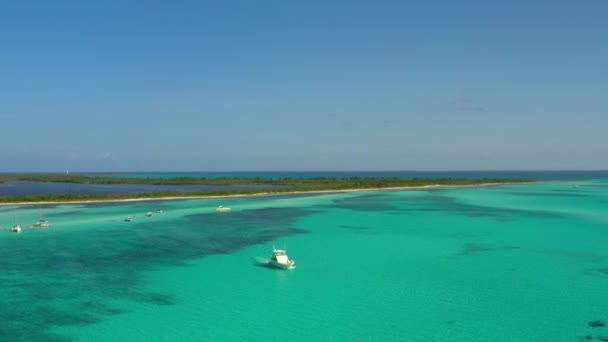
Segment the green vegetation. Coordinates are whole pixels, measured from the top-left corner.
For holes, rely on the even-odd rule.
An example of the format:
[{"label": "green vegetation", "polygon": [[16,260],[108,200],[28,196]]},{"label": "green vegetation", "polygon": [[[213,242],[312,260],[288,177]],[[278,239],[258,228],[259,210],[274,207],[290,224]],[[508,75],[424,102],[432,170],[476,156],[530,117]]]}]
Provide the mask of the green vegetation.
[{"label": "green vegetation", "polygon": [[[168,179],[152,178],[123,178],[109,177],[102,175],[77,175],[27,174],[23,175],[0,175],[0,182],[13,181],[56,182],[64,182],[90,184],[141,184],[174,185],[262,185],[261,188],[241,190],[206,191],[187,192],[174,191],[134,194],[70,194],[48,195],[0,196],[0,203],[35,202],[50,202],[73,201],[139,199],[150,199],[166,197],[190,197],[236,195],[275,194],[294,192],[304,192],[361,189],[377,189],[397,187],[412,187],[434,185],[473,185],[493,183],[509,183],[532,182],[528,179],[500,179],[484,178],[474,179],[442,178],[438,179],[426,178],[363,178],[359,177],[345,178],[281,178],[277,179],[263,178],[172,178]],[[275,186],[282,186],[264,188],[263,185]]]}]

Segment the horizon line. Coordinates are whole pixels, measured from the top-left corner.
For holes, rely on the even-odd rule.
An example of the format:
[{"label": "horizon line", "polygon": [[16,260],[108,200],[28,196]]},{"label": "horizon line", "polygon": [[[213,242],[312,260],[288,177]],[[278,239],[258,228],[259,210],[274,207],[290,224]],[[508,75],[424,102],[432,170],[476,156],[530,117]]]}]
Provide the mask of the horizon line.
[{"label": "horizon line", "polygon": [[[170,171],[166,170],[160,171],[147,171],[143,170],[139,171],[69,171],[69,174],[111,173],[282,173],[301,172],[305,173],[322,172],[336,173],[345,172],[608,172],[608,169],[496,169],[490,170],[478,169],[444,170],[411,170],[403,169],[399,170],[395,169],[379,169],[377,170],[231,170],[214,171],[208,170]],[[64,171],[0,171],[0,174],[44,173],[51,174],[68,174]]]}]

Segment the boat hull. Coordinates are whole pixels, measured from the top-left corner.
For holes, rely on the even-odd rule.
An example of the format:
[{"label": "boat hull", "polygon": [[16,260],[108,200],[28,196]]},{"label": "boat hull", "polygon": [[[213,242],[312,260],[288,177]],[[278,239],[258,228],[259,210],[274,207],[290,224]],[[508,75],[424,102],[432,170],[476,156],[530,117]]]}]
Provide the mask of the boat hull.
[{"label": "boat hull", "polygon": [[255,260],[257,264],[257,265],[271,268],[284,269],[291,269],[295,268],[295,262],[290,265],[289,265],[278,263],[269,259],[257,257]]},{"label": "boat hull", "polygon": [[290,264],[280,263],[273,260],[269,260],[267,264],[271,267],[282,269],[291,269],[295,268],[295,264],[294,262],[288,263]]},{"label": "boat hull", "polygon": [[49,223],[47,221],[43,220],[39,220],[39,221],[31,225],[30,227],[37,228],[47,228],[49,227]]}]

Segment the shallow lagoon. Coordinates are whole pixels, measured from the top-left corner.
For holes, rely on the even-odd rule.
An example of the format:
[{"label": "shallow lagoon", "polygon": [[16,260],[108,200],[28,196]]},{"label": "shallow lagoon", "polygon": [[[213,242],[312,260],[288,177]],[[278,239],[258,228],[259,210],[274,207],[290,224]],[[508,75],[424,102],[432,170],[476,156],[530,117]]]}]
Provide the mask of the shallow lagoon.
[{"label": "shallow lagoon", "polygon": [[[247,340],[336,341],[340,340],[449,341],[577,341],[591,337],[593,341],[608,336],[608,327],[589,327],[589,321],[608,321],[608,180],[599,179],[564,183],[416,189],[408,190],[244,198],[55,205],[0,207],[0,227],[8,229],[16,218],[25,229],[19,235],[4,231],[0,236],[1,262],[0,335],[11,340]],[[298,268],[288,271],[256,267],[253,257],[267,257],[274,242],[287,248]],[[51,222],[50,229],[27,229],[41,216]],[[218,213],[213,209],[220,204],[234,208],[230,213]],[[133,222],[122,221],[129,214],[135,217]],[[156,213],[148,219],[143,216],[148,210]]]}]

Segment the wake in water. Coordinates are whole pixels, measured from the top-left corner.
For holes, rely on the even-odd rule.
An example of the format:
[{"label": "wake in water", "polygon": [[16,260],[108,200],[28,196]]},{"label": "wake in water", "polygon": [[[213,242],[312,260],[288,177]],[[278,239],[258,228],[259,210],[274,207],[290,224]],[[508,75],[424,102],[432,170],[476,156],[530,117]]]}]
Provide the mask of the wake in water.
[{"label": "wake in water", "polygon": [[254,261],[257,266],[268,267],[272,267],[268,265],[270,259],[260,257],[256,257],[252,259],[254,260]]}]

